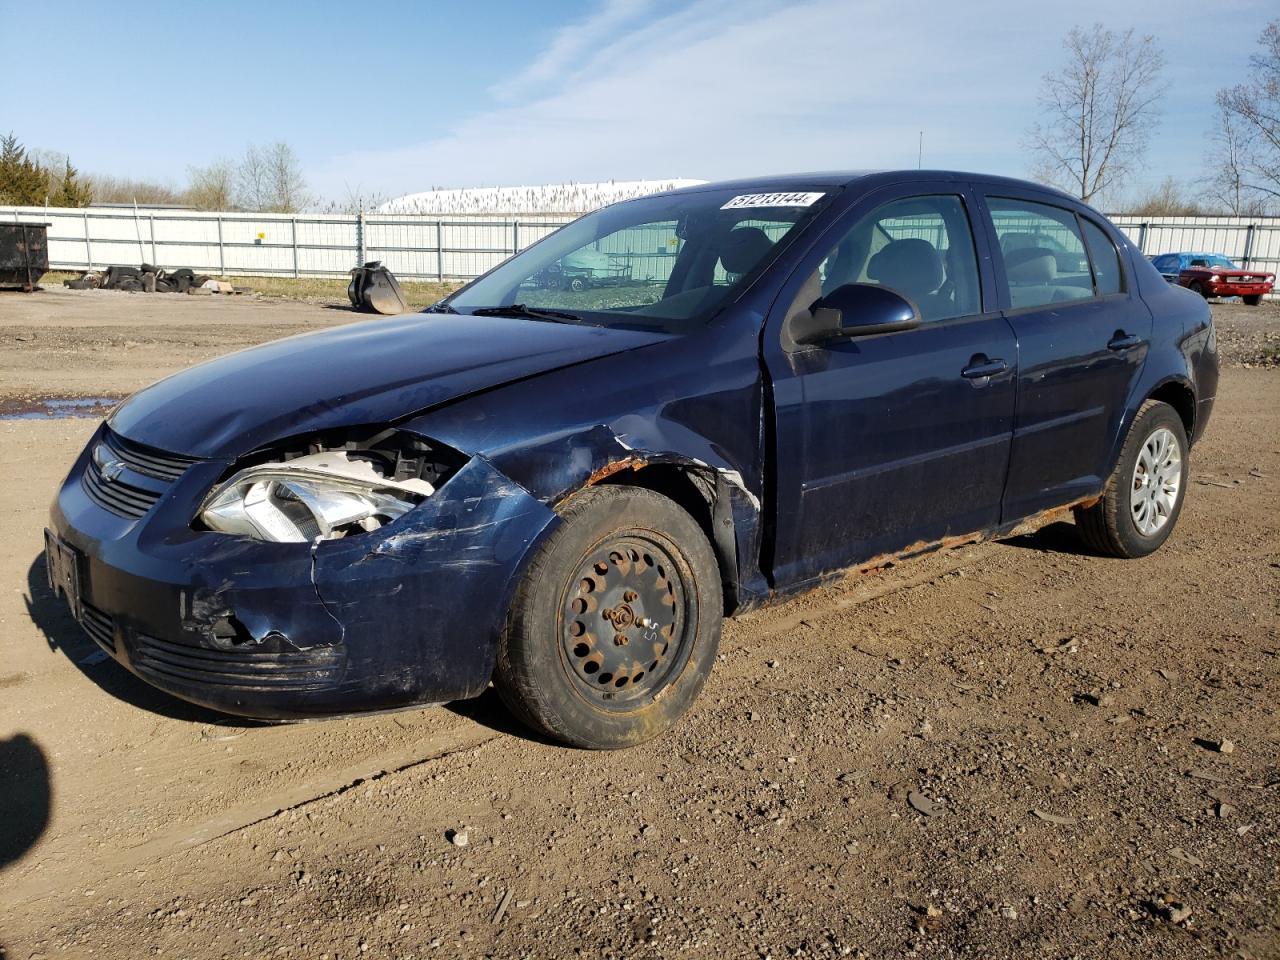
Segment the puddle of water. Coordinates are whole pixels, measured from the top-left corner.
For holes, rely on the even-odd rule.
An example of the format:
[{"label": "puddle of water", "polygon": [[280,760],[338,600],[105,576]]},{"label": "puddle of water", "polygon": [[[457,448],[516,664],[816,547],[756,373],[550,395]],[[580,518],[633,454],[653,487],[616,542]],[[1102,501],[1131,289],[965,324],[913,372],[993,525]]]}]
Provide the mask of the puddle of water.
[{"label": "puddle of water", "polygon": [[88,419],[100,419],[106,416],[119,401],[118,397],[95,396],[70,398],[62,397],[0,399],[0,420],[36,420],[69,418]]}]

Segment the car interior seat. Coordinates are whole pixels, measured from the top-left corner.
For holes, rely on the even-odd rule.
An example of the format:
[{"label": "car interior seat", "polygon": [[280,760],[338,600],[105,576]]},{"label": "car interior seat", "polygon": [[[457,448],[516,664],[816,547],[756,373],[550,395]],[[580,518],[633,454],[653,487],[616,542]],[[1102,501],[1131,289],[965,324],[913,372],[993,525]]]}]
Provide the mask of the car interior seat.
[{"label": "car interior seat", "polygon": [[1080,294],[1057,283],[1057,258],[1053,251],[1045,248],[1022,247],[1013,249],[1005,254],[1005,266],[1010,289],[1011,305],[1015,308],[1076,299]]},{"label": "car interior seat", "polygon": [[732,229],[726,238],[720,253],[720,263],[727,274],[741,275],[747,273],[765,258],[774,245],[774,241],[760,227],[746,226],[739,226]]},{"label": "car interior seat", "polygon": [[918,307],[924,320],[936,319],[949,315],[953,305],[947,297],[938,293],[945,277],[942,257],[931,243],[921,238],[905,238],[890,242],[873,256],[867,266],[867,276],[877,283],[891,288],[911,299]]}]

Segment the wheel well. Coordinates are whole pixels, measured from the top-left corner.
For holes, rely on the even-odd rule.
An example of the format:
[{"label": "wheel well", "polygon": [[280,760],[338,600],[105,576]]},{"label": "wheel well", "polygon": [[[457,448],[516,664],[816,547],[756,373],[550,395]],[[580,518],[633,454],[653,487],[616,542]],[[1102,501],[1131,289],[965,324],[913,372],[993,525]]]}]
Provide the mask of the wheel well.
[{"label": "wheel well", "polygon": [[724,596],[724,611],[726,616],[732,613],[738,605],[736,559],[736,552],[716,535],[713,512],[715,489],[714,477],[707,472],[675,464],[649,464],[641,468],[631,467],[612,473],[600,480],[598,484],[611,484],[643,487],[668,497],[692,516],[707,537],[717,559]]},{"label": "wheel well", "polygon": [[1190,442],[1193,435],[1196,407],[1194,392],[1186,385],[1177,381],[1171,381],[1161,385],[1149,395],[1148,399],[1166,403],[1172,407],[1179,415],[1183,423],[1188,442]]}]

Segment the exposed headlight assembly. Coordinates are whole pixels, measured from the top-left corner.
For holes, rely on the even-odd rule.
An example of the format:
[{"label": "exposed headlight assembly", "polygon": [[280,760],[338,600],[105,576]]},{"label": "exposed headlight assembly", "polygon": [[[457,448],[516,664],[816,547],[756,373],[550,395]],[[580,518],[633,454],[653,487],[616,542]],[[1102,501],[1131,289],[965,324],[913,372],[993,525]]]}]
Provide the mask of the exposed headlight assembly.
[{"label": "exposed headlight assembly", "polygon": [[298,457],[285,461],[263,463],[240,470],[213,491],[200,509],[199,520],[211,530],[277,542],[306,542],[339,538],[355,533],[373,531],[394,520],[436,491],[431,483],[421,478],[391,480],[377,470],[372,461],[346,450],[330,450]]}]

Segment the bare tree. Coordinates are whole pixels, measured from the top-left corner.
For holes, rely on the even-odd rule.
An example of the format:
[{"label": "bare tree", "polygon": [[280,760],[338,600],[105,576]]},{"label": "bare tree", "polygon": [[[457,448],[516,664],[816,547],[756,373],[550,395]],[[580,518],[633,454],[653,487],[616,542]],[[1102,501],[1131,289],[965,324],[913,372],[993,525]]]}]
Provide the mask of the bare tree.
[{"label": "bare tree", "polygon": [[1088,202],[1101,193],[1116,190],[1141,159],[1158,118],[1157,111],[1164,57],[1151,36],[1136,37],[1132,29],[1119,34],[1096,24],[1088,29],[1072,28],[1065,41],[1067,61],[1060,69],[1044,74],[1040,97],[1042,117],[1028,132],[1027,142],[1035,158],[1037,175]]},{"label": "bare tree", "polygon": [[1195,200],[1188,197],[1182,185],[1172,176],[1168,176],[1156,187],[1148,191],[1135,202],[1128,205],[1125,209],[1132,214],[1157,217],[1162,216],[1194,216],[1203,215],[1208,212]]},{"label": "bare tree", "polygon": [[282,141],[268,146],[264,151],[268,187],[271,195],[271,209],[276,212],[295,213],[308,204],[307,187],[301,172],[301,166],[297,156],[288,144]]},{"label": "bare tree", "polygon": [[266,157],[260,148],[252,144],[247,147],[244,155],[236,169],[236,203],[246,210],[261,212],[270,209],[271,197]]},{"label": "bare tree", "polygon": [[232,209],[234,205],[233,197],[236,189],[236,171],[232,163],[226,160],[217,160],[203,167],[191,167],[188,171],[189,184],[185,194],[186,203],[196,209],[215,211]]},{"label": "bare tree", "polygon": [[307,187],[301,173],[300,163],[292,148],[283,141],[264,146],[249,145],[236,170],[236,200],[242,208],[254,211],[292,213],[297,212],[308,204]]},{"label": "bare tree", "polygon": [[1216,97],[1217,106],[1216,125],[1209,135],[1211,146],[1205,161],[1209,171],[1203,181],[1207,192],[1220,207],[1234,215],[1242,214],[1248,204],[1244,159],[1250,148],[1248,129],[1226,105],[1224,91],[1219,91]]},{"label": "bare tree", "polygon": [[1245,83],[1219,91],[1217,101],[1221,111],[1237,128],[1239,183],[1242,197],[1263,201],[1273,206],[1280,200],[1280,19],[1268,24],[1258,40],[1263,52],[1250,57],[1250,75]]}]

